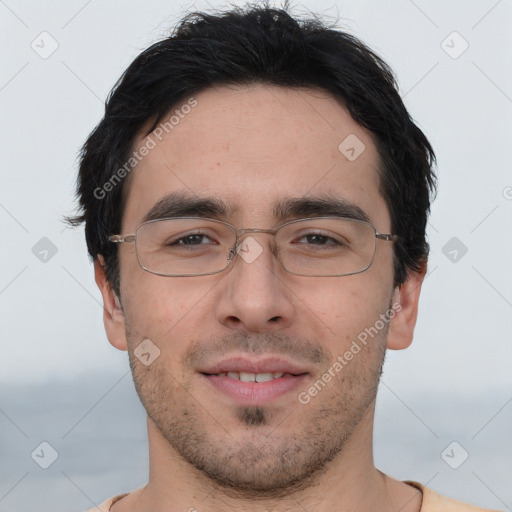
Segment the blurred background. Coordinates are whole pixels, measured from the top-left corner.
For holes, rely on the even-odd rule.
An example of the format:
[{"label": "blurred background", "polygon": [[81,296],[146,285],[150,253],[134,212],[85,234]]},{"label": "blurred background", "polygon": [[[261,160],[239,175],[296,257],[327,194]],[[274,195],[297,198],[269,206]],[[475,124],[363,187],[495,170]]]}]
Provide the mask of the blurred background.
[{"label": "blurred background", "polygon": [[[0,199],[0,511],[66,511],[89,509],[107,497],[145,485],[148,473],[145,415],[133,387],[126,355],[110,347],[103,329],[101,296],[96,287],[82,228],[68,229],[61,219],[73,212],[78,149],[102,116],[106,96],[122,72],[145,47],[165,36],[187,11],[228,7],[225,2],[85,0],[56,1],[0,0],[0,104],[2,157]],[[311,0],[291,3],[295,15],[315,11],[362,39],[388,62],[396,73],[407,109],[433,144],[438,157],[439,191],[428,228],[431,259],[420,302],[420,312],[413,345],[405,351],[388,353],[378,401],[375,436],[376,466],[396,478],[419,481],[444,494],[488,508],[512,510],[512,174],[509,154],[512,138],[512,1],[368,0]]]}]

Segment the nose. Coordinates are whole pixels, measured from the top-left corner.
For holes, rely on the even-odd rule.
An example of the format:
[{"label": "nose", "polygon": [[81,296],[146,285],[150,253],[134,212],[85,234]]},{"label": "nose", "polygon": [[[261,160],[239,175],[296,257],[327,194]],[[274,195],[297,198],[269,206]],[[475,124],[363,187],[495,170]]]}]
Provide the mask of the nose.
[{"label": "nose", "polygon": [[276,256],[272,238],[265,234],[253,234],[246,236],[240,242],[227,273],[217,287],[218,291],[216,314],[219,323],[231,329],[258,333],[281,330],[290,326],[293,321],[295,308],[292,302],[293,294],[285,282],[285,272]]}]

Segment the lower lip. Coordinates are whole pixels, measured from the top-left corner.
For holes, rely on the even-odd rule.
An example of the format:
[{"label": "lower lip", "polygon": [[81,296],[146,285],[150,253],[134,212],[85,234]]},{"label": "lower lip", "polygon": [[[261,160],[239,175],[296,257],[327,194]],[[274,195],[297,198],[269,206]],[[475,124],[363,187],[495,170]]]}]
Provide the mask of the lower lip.
[{"label": "lower lip", "polygon": [[288,377],[283,377],[263,382],[245,382],[225,376],[211,375],[202,375],[218,390],[222,392],[241,404],[246,405],[264,405],[288,393],[304,383],[308,374]]}]

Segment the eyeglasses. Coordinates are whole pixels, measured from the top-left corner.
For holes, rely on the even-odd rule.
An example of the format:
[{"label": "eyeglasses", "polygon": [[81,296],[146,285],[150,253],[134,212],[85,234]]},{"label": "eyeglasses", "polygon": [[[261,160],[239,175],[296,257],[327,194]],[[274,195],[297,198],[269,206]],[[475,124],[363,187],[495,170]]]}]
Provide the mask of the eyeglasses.
[{"label": "eyeglasses", "polygon": [[398,239],[397,235],[379,233],[372,224],[358,220],[336,217],[319,217],[294,220],[282,224],[275,229],[238,229],[227,222],[199,217],[179,217],[153,220],[140,224],[133,235],[110,235],[108,240],[115,243],[135,243],[136,256],[142,269],[156,275],[173,277],[198,276],[219,273],[226,269],[238,254],[247,262],[253,262],[264,249],[253,237],[241,239],[246,233],[266,233],[275,236],[274,252],[284,269],[292,274],[321,277],[350,275],[360,273],[368,269],[374,260],[377,239],[392,242]]}]

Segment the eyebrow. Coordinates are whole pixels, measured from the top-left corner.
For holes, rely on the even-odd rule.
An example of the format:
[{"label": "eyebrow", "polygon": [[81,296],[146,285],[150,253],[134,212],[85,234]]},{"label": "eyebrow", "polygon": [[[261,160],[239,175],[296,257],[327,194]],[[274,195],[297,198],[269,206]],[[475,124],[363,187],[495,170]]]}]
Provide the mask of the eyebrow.
[{"label": "eyebrow", "polygon": [[[279,200],[273,207],[273,215],[276,220],[282,221],[310,217],[331,216],[348,218],[367,222],[371,221],[369,216],[362,208],[342,198],[327,195],[325,196],[308,196],[296,198],[292,197]],[[229,203],[218,198],[193,196],[183,193],[175,192],[167,195],[158,200],[150,210],[144,216],[142,222],[146,222],[165,218],[182,217],[188,216],[219,219],[227,219],[239,210]]]}]

